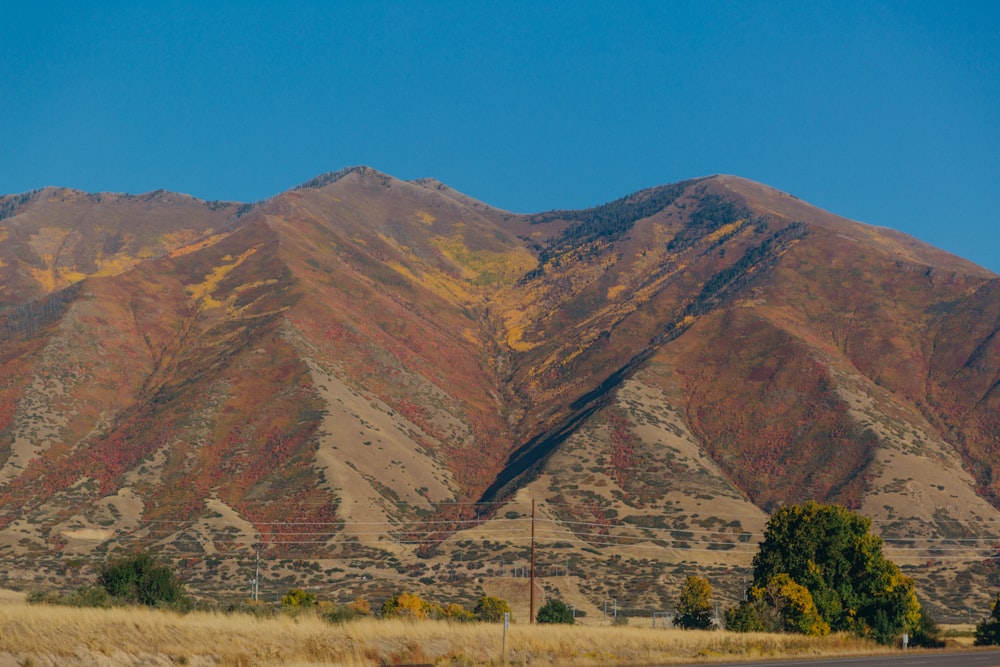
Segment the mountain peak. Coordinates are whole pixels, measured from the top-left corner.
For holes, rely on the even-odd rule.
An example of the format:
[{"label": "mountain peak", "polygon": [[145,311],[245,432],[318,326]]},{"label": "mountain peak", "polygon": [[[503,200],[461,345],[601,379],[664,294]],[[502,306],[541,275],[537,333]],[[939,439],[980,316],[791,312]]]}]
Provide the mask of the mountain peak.
[{"label": "mountain peak", "polygon": [[323,173],[293,188],[293,190],[310,189],[319,189],[327,185],[337,182],[350,175],[356,175],[362,177],[369,177],[378,178],[384,180],[396,180],[394,177],[367,166],[362,165],[346,167],[335,171]]}]

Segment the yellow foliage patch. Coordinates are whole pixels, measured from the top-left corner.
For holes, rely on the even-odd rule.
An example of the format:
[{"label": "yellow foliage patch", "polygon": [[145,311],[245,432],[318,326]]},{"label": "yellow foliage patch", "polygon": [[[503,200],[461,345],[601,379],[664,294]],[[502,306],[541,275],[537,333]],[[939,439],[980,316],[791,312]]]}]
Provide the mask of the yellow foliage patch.
[{"label": "yellow foliage patch", "polygon": [[681,321],[677,323],[676,328],[680,328],[690,326],[695,321],[695,317],[692,315],[686,315]]},{"label": "yellow foliage patch", "polygon": [[507,332],[507,346],[516,351],[523,352],[528,351],[538,346],[538,343],[530,343],[522,341],[524,333],[524,327],[520,325],[516,325],[509,328]]},{"label": "yellow foliage patch", "polygon": [[[234,269],[240,265],[250,256],[256,252],[257,248],[253,247],[244,252],[231,263],[222,265],[215,268],[207,275],[202,283],[186,287],[187,293],[194,299],[200,302],[204,308],[220,307],[223,303],[213,298],[212,294],[220,282]],[[231,256],[227,255],[225,259],[232,260]]]},{"label": "yellow foliage patch", "polygon": [[471,296],[467,289],[459,282],[450,278],[445,274],[437,272],[422,272],[419,276],[399,261],[390,261],[385,264],[415,284],[419,285],[445,299],[464,302],[470,300]]},{"label": "yellow foliage patch", "polygon": [[40,269],[32,267],[27,268],[28,272],[35,281],[41,285],[46,292],[53,292],[56,288],[56,278],[51,269],[52,255],[42,256],[47,268]]},{"label": "yellow foliage patch", "polygon": [[606,298],[609,300],[614,300],[626,289],[626,285],[616,285],[609,288],[607,292]]},{"label": "yellow foliage patch", "polygon": [[44,258],[49,267],[42,269],[34,268],[30,267],[27,269],[32,278],[42,286],[46,292],[51,292],[62,288],[80,281],[88,277],[87,274],[67,268],[65,269],[57,269],[52,267],[53,258],[49,255]]},{"label": "yellow foliage patch", "polygon": [[419,222],[428,225],[432,224],[436,219],[434,216],[424,211],[417,211],[415,214]]},{"label": "yellow foliage patch", "polygon": [[118,254],[109,258],[101,257],[97,259],[98,270],[93,274],[96,276],[108,276],[117,275],[126,271],[132,268],[138,264],[141,258]]},{"label": "yellow foliage patch", "polygon": [[429,240],[439,251],[462,269],[464,278],[478,284],[508,284],[536,266],[537,261],[530,253],[522,248],[516,248],[506,252],[497,252],[486,250],[471,251],[461,237],[435,237]]},{"label": "yellow foliage patch", "polygon": [[731,234],[738,230],[744,225],[746,221],[744,218],[735,222],[723,225],[705,237],[709,242],[713,242]]},{"label": "yellow foliage patch", "polygon": [[55,272],[57,273],[56,280],[60,287],[76,283],[81,281],[88,277],[88,275],[70,268],[66,268],[64,269],[59,269]]},{"label": "yellow foliage patch", "polygon": [[180,246],[169,253],[169,257],[178,257],[189,254],[210,246],[226,236],[226,234],[219,234],[213,235],[193,243],[183,240],[189,234],[192,238],[196,236],[193,230],[182,230],[182,231],[170,234],[164,236],[164,242],[167,246],[174,245],[175,239]]}]

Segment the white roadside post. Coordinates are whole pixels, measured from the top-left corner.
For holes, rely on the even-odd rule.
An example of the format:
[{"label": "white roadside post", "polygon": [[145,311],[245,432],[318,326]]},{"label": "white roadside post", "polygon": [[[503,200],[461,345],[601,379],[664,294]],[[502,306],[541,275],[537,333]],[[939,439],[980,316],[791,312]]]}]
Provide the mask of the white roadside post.
[{"label": "white roadside post", "polygon": [[502,652],[502,664],[506,664],[507,660],[506,645],[506,641],[507,631],[509,626],[510,620],[510,612],[504,612],[503,627]]}]

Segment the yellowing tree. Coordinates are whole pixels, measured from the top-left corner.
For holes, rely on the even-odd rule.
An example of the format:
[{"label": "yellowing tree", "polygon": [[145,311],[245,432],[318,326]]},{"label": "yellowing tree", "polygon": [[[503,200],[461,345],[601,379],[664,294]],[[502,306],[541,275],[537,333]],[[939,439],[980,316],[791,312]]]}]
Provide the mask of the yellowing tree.
[{"label": "yellowing tree", "polygon": [[776,611],[779,618],[780,629],[802,633],[808,635],[827,635],[830,631],[830,626],[820,615],[808,589],[792,580],[788,574],[782,573],[771,578],[765,588],[755,587],[751,592],[751,597],[765,600],[770,607]]},{"label": "yellowing tree", "polygon": [[688,576],[679,595],[676,606],[676,615],[673,620],[673,625],[686,629],[708,629],[712,627],[713,619],[711,598],[712,590],[708,580],[702,577],[694,576]]},{"label": "yellowing tree", "polygon": [[386,601],[381,608],[381,616],[385,618],[400,618],[423,619],[434,616],[438,616],[441,614],[436,612],[436,606],[424,600],[418,595],[404,592]]}]

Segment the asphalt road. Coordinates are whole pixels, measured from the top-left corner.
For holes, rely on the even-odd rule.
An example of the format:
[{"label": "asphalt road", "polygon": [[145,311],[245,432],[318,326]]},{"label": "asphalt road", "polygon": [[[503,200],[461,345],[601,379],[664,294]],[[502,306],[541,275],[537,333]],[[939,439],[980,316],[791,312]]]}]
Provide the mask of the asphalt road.
[{"label": "asphalt road", "polygon": [[688,663],[694,665],[717,667],[759,667],[763,666],[786,667],[960,667],[1000,667],[1000,650],[953,652],[936,652],[911,650],[897,654],[870,656],[857,656],[836,658],[773,660],[746,662],[718,663]]}]

